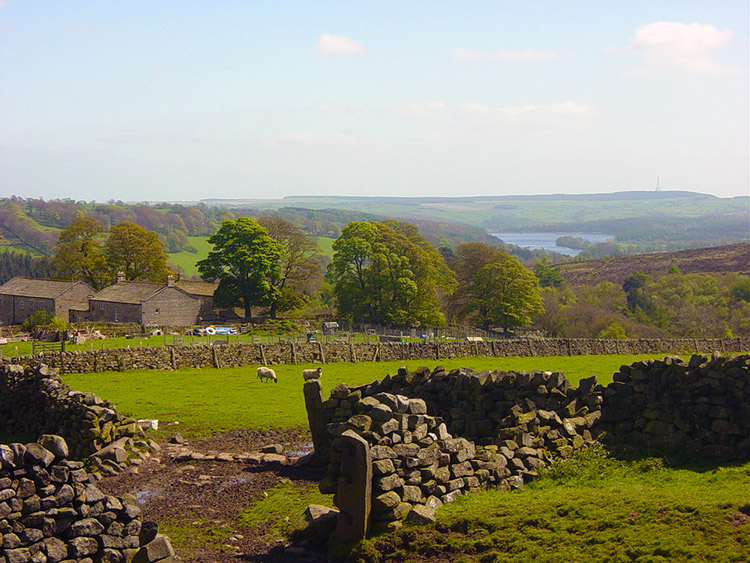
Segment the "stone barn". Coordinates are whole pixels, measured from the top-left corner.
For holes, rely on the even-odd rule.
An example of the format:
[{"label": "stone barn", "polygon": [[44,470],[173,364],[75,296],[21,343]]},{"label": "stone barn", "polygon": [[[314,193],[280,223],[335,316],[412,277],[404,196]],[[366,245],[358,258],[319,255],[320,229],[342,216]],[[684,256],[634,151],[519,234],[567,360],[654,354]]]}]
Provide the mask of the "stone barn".
[{"label": "stone barn", "polygon": [[118,282],[109,286],[90,298],[88,310],[85,314],[87,320],[95,322],[112,322],[138,323],[142,325],[175,326],[185,326],[197,324],[201,308],[201,300],[176,286],[173,276],[168,276],[164,285],[158,283],[125,281],[123,276],[118,276]]},{"label": "stone barn", "polygon": [[0,288],[0,323],[6,325],[21,324],[34,312],[40,310],[48,311],[57,317],[70,321],[70,309],[84,307],[88,298],[94,295],[96,291],[83,282],[61,281],[45,279],[36,279],[21,277],[16,277],[3,284]]}]

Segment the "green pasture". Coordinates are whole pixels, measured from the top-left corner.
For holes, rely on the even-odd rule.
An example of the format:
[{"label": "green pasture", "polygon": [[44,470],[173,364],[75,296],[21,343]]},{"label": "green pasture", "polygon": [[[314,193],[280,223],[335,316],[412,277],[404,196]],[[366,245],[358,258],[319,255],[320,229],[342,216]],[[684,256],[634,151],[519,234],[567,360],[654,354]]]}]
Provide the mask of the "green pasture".
[{"label": "green pasture", "polygon": [[319,247],[322,254],[327,257],[332,259],[334,254],[333,247],[332,249],[333,244],[336,240],[335,238],[325,237],[316,237],[315,240]]},{"label": "green pasture", "polygon": [[[664,563],[673,561],[724,562],[747,562],[750,551],[750,463],[731,465],[695,465],[702,460],[653,457],[646,452],[608,453],[599,445],[567,461],[555,463],[521,491],[489,491],[463,498],[438,510],[436,524],[418,527],[407,524],[395,534],[376,536],[354,546],[347,560],[360,563],[445,563],[558,562],[562,561]],[[93,392],[114,402],[120,410],[138,417],[181,422],[177,428],[184,434],[197,436],[229,429],[306,426],[301,371],[314,365],[274,365],[279,383],[259,382],[254,367],[215,370],[143,371],[64,375],[65,381],[76,389]],[[231,533],[264,533],[269,543],[305,532],[304,508],[311,502],[331,505],[332,497],[320,495],[313,487],[282,481],[265,496],[253,501],[231,521],[210,528],[204,535],[196,535],[194,527],[176,518],[162,523],[178,551],[186,554],[202,543],[223,541]],[[602,384],[608,384],[621,364],[630,364],[648,356],[610,356],[467,358],[450,360],[405,362],[409,369],[440,364],[447,368],[562,371],[575,386],[581,378],[596,375]],[[352,386],[373,381],[395,372],[404,361],[375,363],[340,363],[324,365],[322,380],[325,396],[339,382]]]},{"label": "green pasture", "polygon": [[642,457],[626,461],[595,447],[571,460],[559,463],[544,471],[540,479],[515,492],[491,491],[462,498],[438,510],[436,525],[419,528],[407,525],[395,534],[373,538],[357,546],[351,560],[360,563],[403,563],[425,561],[414,554],[428,555],[436,563],[564,562],[661,563],[677,561],[714,562],[748,562],[750,555],[750,463],[734,466],[709,465],[669,467],[669,459]]},{"label": "green pasture", "polygon": [[208,241],[208,237],[196,236],[188,236],[189,243],[198,251],[194,253],[185,251],[174,253],[168,253],[167,257],[168,264],[180,267],[187,277],[198,276],[196,262],[207,257],[212,246]]},{"label": "green pasture", "polygon": [[[113,402],[121,411],[138,418],[155,418],[165,423],[179,421],[182,434],[203,435],[238,428],[255,429],[307,425],[307,420],[302,391],[302,369],[318,367],[313,364],[273,365],[279,383],[257,380],[256,367],[213,369],[182,369],[175,371],[150,370],[64,375],[64,380],[74,389],[91,392]],[[648,357],[609,355],[605,356],[542,357],[506,357],[502,358],[470,357],[437,361],[433,360],[347,363],[334,363],[323,366],[322,383],[325,397],[338,382],[353,386],[369,383],[396,372],[402,364],[412,370],[421,366],[434,367],[441,365],[448,369],[467,367],[475,370],[562,371],[575,386],[581,378],[596,375],[600,383],[607,385],[619,367]]]}]

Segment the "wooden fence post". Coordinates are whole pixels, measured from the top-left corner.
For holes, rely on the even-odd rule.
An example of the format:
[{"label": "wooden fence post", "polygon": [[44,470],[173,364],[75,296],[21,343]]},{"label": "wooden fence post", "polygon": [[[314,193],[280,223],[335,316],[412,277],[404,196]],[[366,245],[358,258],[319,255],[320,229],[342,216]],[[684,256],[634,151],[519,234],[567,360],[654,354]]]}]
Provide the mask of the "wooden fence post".
[{"label": "wooden fence post", "polygon": [[324,364],[326,363],[325,358],[323,347],[321,342],[318,342],[319,346],[319,351],[321,359],[321,363]]}]

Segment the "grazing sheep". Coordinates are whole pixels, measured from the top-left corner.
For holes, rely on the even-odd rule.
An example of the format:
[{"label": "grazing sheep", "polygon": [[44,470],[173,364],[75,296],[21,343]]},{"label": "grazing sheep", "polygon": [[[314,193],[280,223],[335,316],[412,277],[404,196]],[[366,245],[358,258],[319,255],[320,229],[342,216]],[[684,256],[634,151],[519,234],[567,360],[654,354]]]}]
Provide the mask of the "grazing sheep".
[{"label": "grazing sheep", "polygon": [[305,381],[313,379],[319,379],[322,374],[322,368],[318,367],[317,369],[307,369],[303,370],[302,374]]},{"label": "grazing sheep", "polygon": [[272,380],[277,384],[277,377],[273,369],[265,367],[258,367],[257,372],[257,377],[263,381],[268,380]]}]

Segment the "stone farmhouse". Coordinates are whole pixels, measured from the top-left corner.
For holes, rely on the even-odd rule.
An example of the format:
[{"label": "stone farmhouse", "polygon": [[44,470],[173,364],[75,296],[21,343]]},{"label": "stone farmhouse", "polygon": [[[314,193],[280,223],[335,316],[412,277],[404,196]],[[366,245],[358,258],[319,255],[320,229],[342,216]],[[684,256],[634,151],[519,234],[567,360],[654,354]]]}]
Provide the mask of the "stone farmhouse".
[{"label": "stone farmhouse", "polygon": [[200,299],[201,303],[199,314],[202,320],[207,320],[216,318],[214,301],[213,296],[219,284],[218,282],[211,282],[187,280],[183,280],[178,278],[175,283],[175,286],[192,296]]},{"label": "stone farmhouse", "polygon": [[118,275],[116,283],[105,288],[88,299],[88,307],[72,312],[73,322],[82,322],[137,323],[142,325],[173,326],[184,326],[196,324],[199,320],[203,302],[199,296],[193,295],[177,286],[173,276],[167,276],[165,284],[125,280],[123,275]]},{"label": "stone farmhouse", "polygon": [[87,300],[96,293],[94,289],[82,282],[62,281],[16,277],[3,284],[0,288],[0,324],[6,325],[23,323],[34,311],[41,310],[48,311],[57,317],[70,321],[69,311],[73,308],[85,307]]}]

